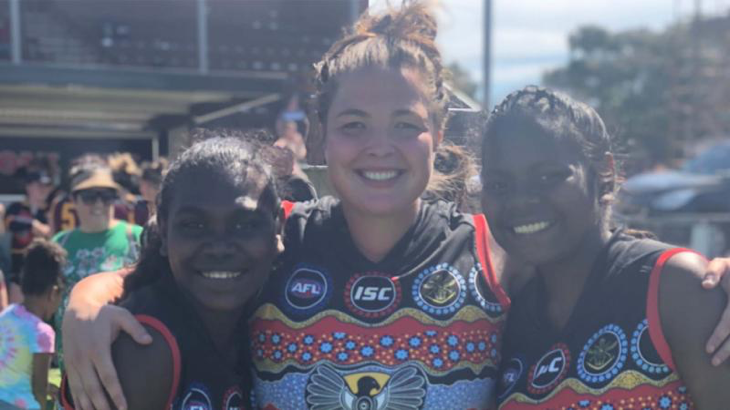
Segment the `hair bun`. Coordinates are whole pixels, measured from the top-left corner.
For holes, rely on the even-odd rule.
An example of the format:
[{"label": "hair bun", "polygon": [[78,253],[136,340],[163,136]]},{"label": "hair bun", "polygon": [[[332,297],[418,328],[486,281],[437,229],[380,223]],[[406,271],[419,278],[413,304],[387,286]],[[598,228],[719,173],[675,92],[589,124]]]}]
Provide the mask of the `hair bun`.
[{"label": "hair bun", "polygon": [[425,40],[430,42],[434,42],[438,31],[437,21],[426,2],[417,0],[405,0],[399,9],[390,8],[386,13],[361,19],[355,28],[355,34],[369,36],[382,36],[393,39],[399,39],[412,40],[421,42]]}]

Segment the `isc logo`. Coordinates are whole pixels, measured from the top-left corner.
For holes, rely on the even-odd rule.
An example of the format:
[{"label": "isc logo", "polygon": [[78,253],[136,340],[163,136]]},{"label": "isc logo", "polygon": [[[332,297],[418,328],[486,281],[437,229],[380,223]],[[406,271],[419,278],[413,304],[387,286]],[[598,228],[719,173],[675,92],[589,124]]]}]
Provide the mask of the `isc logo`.
[{"label": "isc logo", "polygon": [[354,292],[353,300],[358,301],[384,301],[388,302],[392,300],[392,296],[393,289],[392,285],[387,287],[365,286],[357,286]]},{"label": "isc logo", "polygon": [[562,344],[557,344],[536,363],[530,371],[528,379],[529,382],[528,389],[532,394],[541,394],[549,390],[560,382],[565,376],[570,364],[570,353],[566,346]]},{"label": "isc logo", "polygon": [[388,314],[396,305],[400,298],[400,289],[398,285],[386,275],[379,273],[358,274],[351,278],[346,287],[345,296],[348,300],[349,307],[356,313],[369,317],[378,317]]}]

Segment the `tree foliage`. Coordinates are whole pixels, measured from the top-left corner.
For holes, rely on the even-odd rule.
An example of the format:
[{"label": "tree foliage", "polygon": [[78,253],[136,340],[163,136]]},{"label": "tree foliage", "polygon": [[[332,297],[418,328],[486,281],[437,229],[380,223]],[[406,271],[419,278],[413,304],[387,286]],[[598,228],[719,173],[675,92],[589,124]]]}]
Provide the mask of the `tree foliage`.
[{"label": "tree foliage", "polygon": [[570,59],[567,65],[546,73],[543,79],[546,85],[563,90],[595,107],[603,117],[610,129],[628,149],[642,157],[650,164],[670,162],[681,155],[684,147],[700,138],[715,138],[730,135],[730,73],[728,62],[730,51],[730,17],[721,17],[674,25],[661,32],[638,30],[612,33],[598,26],[581,27],[569,37]]}]

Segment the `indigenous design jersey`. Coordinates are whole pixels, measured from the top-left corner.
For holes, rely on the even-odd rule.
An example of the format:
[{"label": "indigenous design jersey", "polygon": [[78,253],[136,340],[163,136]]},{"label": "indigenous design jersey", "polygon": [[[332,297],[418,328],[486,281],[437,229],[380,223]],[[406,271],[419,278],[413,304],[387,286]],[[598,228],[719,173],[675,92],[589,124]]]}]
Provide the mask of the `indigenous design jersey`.
[{"label": "indigenous design jersey", "polygon": [[[165,338],[173,355],[174,370],[173,379],[175,384],[169,394],[169,400],[165,409],[176,410],[241,410],[250,408],[250,379],[247,368],[251,365],[243,360],[247,355],[247,351],[241,353],[242,362],[238,364],[227,362],[216,349],[205,328],[190,304],[179,293],[169,272],[166,278],[161,279],[156,283],[135,291],[120,304],[129,310],[141,323],[156,330]],[[68,389],[64,389],[64,408],[72,410],[72,405],[68,403]],[[242,331],[237,333],[242,336],[241,345],[245,347],[245,326],[241,325]]]},{"label": "indigenous design jersey", "polygon": [[415,224],[380,263],[372,263],[359,253],[353,243],[338,202],[328,196],[320,201],[296,205],[286,224],[286,249],[282,262],[267,284],[262,301],[251,320],[250,327],[255,377],[254,404],[263,409],[478,409],[488,407],[492,401],[499,359],[501,333],[509,300],[495,280],[487,259],[486,233],[484,217],[460,215],[447,203],[423,204]]},{"label": "indigenous design jersey", "polygon": [[607,410],[631,408],[642,409],[688,409],[693,407],[685,386],[674,369],[669,348],[662,335],[657,303],[659,275],[666,259],[684,249],[668,249],[665,244],[649,240],[637,240],[618,232],[613,238],[597,261],[571,317],[563,330],[557,333],[546,324],[544,282],[537,276],[515,297],[505,335],[498,395],[500,409],[593,409]]}]

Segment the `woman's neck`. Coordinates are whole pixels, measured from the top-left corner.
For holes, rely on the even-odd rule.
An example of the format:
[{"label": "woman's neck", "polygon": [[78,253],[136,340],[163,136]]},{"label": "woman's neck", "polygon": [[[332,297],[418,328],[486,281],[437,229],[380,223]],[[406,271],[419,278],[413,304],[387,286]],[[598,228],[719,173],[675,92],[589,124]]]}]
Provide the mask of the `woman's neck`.
[{"label": "woman's neck", "polygon": [[29,312],[41,319],[45,321],[49,319],[49,317],[46,317],[46,309],[44,304],[38,297],[26,295],[22,303],[23,307]]},{"label": "woman's neck", "polygon": [[373,262],[379,262],[384,258],[415,222],[421,203],[420,198],[411,206],[401,212],[395,213],[385,216],[365,214],[343,204],[342,208],[351,236],[356,247],[367,259]]},{"label": "woman's neck", "polygon": [[547,294],[547,310],[548,316],[555,329],[562,329],[567,323],[579,298],[584,291],[585,285],[601,252],[610,239],[611,232],[601,229],[597,229],[588,233],[571,255],[549,264],[541,265],[537,269],[544,281]]}]

